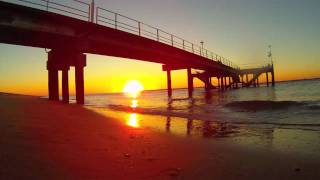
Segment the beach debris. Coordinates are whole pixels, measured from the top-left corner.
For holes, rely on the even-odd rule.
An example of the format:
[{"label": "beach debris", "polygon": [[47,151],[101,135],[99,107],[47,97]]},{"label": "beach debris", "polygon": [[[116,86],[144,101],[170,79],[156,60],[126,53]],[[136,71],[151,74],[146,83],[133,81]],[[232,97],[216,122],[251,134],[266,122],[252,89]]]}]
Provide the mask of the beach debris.
[{"label": "beach debris", "polygon": [[125,158],[130,158],[132,156],[130,154],[126,153],[124,155]]},{"label": "beach debris", "polygon": [[218,137],[216,138],[225,137],[229,137],[230,135],[239,132],[234,130],[235,126],[231,125],[228,124],[223,122],[221,123],[215,123],[207,121],[205,124],[205,125],[202,129],[204,138],[205,137]]},{"label": "beach debris", "polygon": [[170,176],[172,177],[176,177],[180,175],[182,169],[180,168],[169,168],[168,171]]},{"label": "beach debris", "polygon": [[269,100],[265,101],[259,100],[256,100],[252,101],[235,101],[227,104],[224,106],[233,109],[235,109],[241,112],[247,111],[248,112],[253,112],[269,110],[278,110],[287,109],[293,107],[299,107],[305,105],[305,103],[294,101],[271,101]]}]

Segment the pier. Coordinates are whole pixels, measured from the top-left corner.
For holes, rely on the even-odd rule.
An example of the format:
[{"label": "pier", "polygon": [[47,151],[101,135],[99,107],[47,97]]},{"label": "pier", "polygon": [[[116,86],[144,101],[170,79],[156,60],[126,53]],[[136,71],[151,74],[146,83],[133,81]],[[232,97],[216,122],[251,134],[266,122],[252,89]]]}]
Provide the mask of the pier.
[{"label": "pier", "polygon": [[[274,65],[270,64],[260,67],[249,69],[242,69],[227,59],[198,45],[160,29],[131,18],[100,7],[96,7],[92,4],[75,1],[73,2],[78,4],[74,6],[56,2],[40,0],[31,3],[30,1],[20,0],[21,4],[16,4],[0,1],[0,43],[19,45],[49,49],[48,54],[47,66],[48,74],[48,94],[50,100],[59,101],[59,84],[58,72],[62,70],[62,99],[64,103],[69,103],[69,81],[68,72],[70,68],[75,68],[76,100],[78,104],[84,104],[84,83],[85,79],[84,72],[87,62],[86,53],[125,58],[135,60],[140,60],[162,64],[162,70],[167,72],[167,79],[168,97],[172,98],[172,87],[171,72],[175,70],[186,70],[188,81],[188,97],[192,99],[193,89],[193,79],[198,78],[203,82],[206,90],[215,89],[222,91],[243,87],[259,86],[259,76],[266,74],[266,81],[269,86],[269,73],[271,76],[271,85],[275,86]],[[212,84],[212,78],[216,78],[218,83],[215,85]],[[83,7],[78,9],[78,6]]]}]

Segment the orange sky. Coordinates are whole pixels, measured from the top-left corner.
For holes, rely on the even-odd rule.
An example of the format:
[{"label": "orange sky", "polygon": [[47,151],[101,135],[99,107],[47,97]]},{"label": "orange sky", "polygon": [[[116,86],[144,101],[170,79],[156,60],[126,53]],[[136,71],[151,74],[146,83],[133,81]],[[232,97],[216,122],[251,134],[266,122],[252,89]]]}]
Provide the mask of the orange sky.
[{"label": "orange sky", "polygon": [[[158,89],[166,89],[166,73],[162,71],[162,68],[160,64],[104,56],[92,55],[88,55],[87,66],[85,69],[85,91],[87,94],[94,93],[121,92],[126,82],[130,80],[139,80],[143,85],[145,90]],[[6,49],[0,58],[1,65],[0,92],[8,92],[35,95],[47,95],[47,81],[46,58],[46,52],[42,49],[0,44],[0,49]],[[276,80],[284,80],[320,77],[320,72],[316,70],[308,70],[297,68],[289,68],[276,64],[275,66]],[[172,84],[173,88],[181,88],[186,87],[187,81],[186,70],[172,71]],[[72,67],[69,72],[70,94],[74,94],[74,71]],[[194,78],[194,85],[197,87],[202,87],[204,83]],[[17,63],[2,63],[13,60],[11,59],[16,59]],[[15,54],[9,54],[14,50],[20,53]],[[265,77],[262,75],[260,82],[265,81]]]}]

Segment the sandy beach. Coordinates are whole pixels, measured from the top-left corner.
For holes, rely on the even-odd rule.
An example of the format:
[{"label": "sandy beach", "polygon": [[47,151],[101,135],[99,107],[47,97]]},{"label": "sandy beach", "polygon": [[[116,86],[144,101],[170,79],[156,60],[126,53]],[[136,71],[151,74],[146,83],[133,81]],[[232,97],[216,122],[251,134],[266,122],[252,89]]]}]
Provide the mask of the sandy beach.
[{"label": "sandy beach", "polygon": [[[238,129],[239,132],[226,137],[207,137],[199,135],[189,135],[181,133],[186,129],[178,124],[184,124],[184,120],[173,120],[176,126],[176,133],[168,133],[168,129],[154,123],[158,116],[142,115],[145,126],[137,127],[128,126],[120,112],[97,111],[76,105],[68,105],[57,102],[53,102],[37,97],[7,94],[1,93],[0,99],[0,179],[316,179],[320,178],[319,132],[288,129],[274,129],[270,130],[260,129]],[[153,128],[151,124],[155,124]]]}]

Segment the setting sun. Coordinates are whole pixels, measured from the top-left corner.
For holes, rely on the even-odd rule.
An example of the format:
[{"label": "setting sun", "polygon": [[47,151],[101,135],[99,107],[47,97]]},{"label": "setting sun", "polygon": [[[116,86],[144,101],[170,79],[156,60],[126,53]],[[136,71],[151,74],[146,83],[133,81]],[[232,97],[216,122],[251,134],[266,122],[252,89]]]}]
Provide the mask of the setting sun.
[{"label": "setting sun", "polygon": [[130,80],[132,81],[128,81],[125,86],[123,90],[124,93],[128,96],[133,98],[137,98],[137,97],[141,92],[143,90],[143,86],[142,85],[139,81],[135,80]]}]

